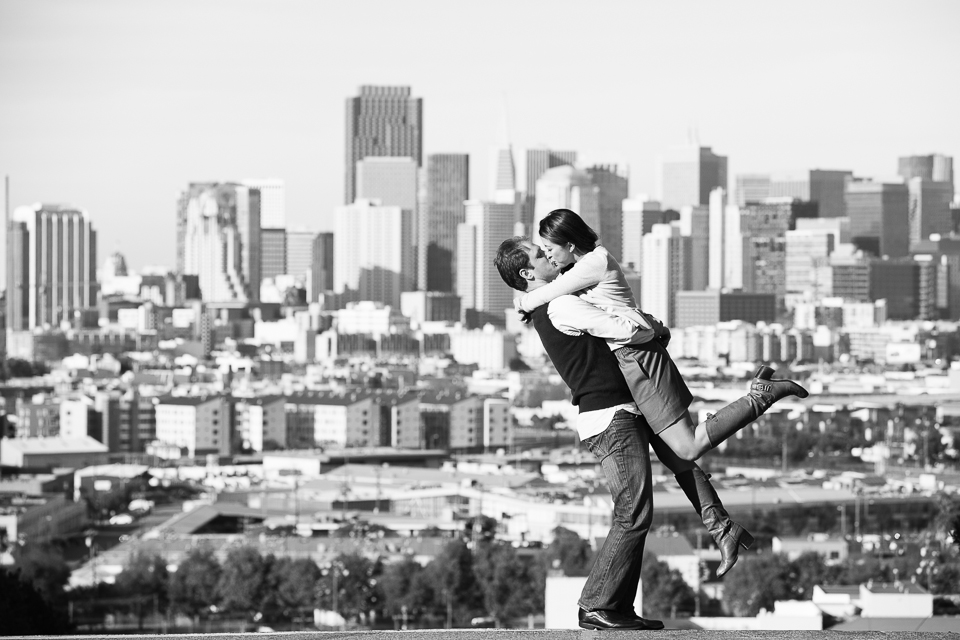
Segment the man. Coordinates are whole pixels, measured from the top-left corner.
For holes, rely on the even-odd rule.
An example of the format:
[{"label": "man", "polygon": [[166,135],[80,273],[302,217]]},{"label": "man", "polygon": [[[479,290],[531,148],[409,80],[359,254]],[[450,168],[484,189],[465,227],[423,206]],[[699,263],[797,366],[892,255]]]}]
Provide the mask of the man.
[{"label": "man", "polygon": [[[645,540],[652,521],[652,491],[649,451],[649,429],[640,415],[614,356],[602,337],[629,337],[635,329],[629,321],[613,316],[574,296],[562,296],[532,311],[531,320],[547,352],[573,396],[573,403],[579,407],[577,429],[581,439],[600,461],[613,498],[614,512],[611,527],[580,596],[579,626],[586,629],[615,629],[638,630],[663,629],[663,622],[639,618],[633,607],[639,582]],[[511,238],[501,244],[494,262],[503,280],[514,289],[526,291],[540,287],[556,277],[557,269],[546,257],[541,248],[524,238]]]}]

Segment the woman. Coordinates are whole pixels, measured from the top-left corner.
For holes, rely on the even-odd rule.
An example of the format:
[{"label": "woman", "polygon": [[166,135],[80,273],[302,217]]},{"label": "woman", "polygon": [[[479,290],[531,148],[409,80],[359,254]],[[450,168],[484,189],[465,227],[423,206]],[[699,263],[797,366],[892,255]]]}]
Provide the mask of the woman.
[{"label": "woman", "polygon": [[694,422],[688,410],[692,396],[665,347],[670,333],[660,322],[640,311],[618,263],[599,242],[599,236],[575,212],[558,208],[541,221],[539,229],[543,247],[549,259],[566,271],[553,282],[526,294],[516,301],[519,311],[527,312],[561,295],[579,292],[581,298],[612,314],[628,319],[637,327],[632,339],[624,342],[608,340],[635,401],[655,434],[650,440],[656,454],[674,473],[679,484],[700,514],[704,524],[721,549],[723,560],[717,576],[729,570],[737,560],[738,546],[749,548],[753,541],[752,535],[730,520],[707,476],[694,461],[758,418],[775,402],[790,395],[807,398],[807,391],[791,380],[771,380],[772,368],[761,366],[753,380],[748,394],[723,408],[700,424]]}]

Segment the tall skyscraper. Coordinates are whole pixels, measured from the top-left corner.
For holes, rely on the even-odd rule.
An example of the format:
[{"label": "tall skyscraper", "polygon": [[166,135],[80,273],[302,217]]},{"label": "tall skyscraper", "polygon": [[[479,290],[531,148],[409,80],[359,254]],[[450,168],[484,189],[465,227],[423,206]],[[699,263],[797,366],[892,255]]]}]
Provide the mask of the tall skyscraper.
[{"label": "tall skyscraper", "polygon": [[507,145],[494,149],[491,156],[493,163],[491,175],[491,193],[495,199],[495,193],[502,191],[518,191],[515,160],[512,147],[508,144]]},{"label": "tall skyscraper", "polygon": [[503,283],[494,265],[494,257],[501,242],[512,235],[518,210],[520,206],[519,196],[513,204],[476,201],[467,201],[465,207],[465,222],[458,226],[457,265],[457,292],[461,299],[461,307],[468,325],[479,326],[489,323],[499,326],[505,326],[505,309],[512,308],[513,291]]},{"label": "tall skyscraper", "polygon": [[840,170],[823,170],[815,169],[809,171],[809,199],[818,203],[818,218],[837,218],[846,216],[845,191],[845,184],[852,179],[852,172]]},{"label": "tall skyscraper", "polygon": [[96,264],[97,258],[97,235],[86,211],[65,205],[36,204],[15,209],[8,230],[7,272],[8,276],[7,303],[7,330],[15,332],[47,327],[58,328],[61,322],[73,320],[75,312],[95,307],[97,302]]},{"label": "tall skyscraper", "polygon": [[418,164],[414,159],[406,157],[369,157],[357,162],[357,179],[356,200],[378,201],[379,206],[396,206],[410,213],[413,233],[412,242],[414,254],[413,270],[410,275],[416,288],[419,278],[418,268],[420,236],[421,176]]},{"label": "tall skyscraper", "polygon": [[690,238],[691,251],[690,268],[690,291],[702,291],[708,288],[709,284],[710,250],[709,242],[710,236],[710,218],[708,206],[699,205],[683,207],[679,213],[679,224],[682,235]]},{"label": "tall skyscraper", "polygon": [[907,181],[909,200],[909,209],[910,243],[913,244],[921,240],[929,238],[931,234],[938,234],[949,235],[953,226],[950,205],[954,195],[952,185],[945,181],[934,181],[919,177],[913,177]]},{"label": "tall skyscraper", "polygon": [[261,248],[260,203],[259,191],[236,183],[191,183],[179,198],[178,223],[178,266],[182,275],[197,275],[203,301],[216,303],[249,303],[258,301],[261,276]]},{"label": "tall skyscraper", "polygon": [[796,199],[806,201],[810,201],[810,183],[808,175],[794,175],[787,174],[771,176],[769,186],[769,198]]},{"label": "tall skyscraper", "polygon": [[260,218],[261,228],[282,229],[286,227],[285,204],[285,187],[283,179],[267,178],[265,179],[243,179],[240,184],[252,189],[257,189],[260,193],[260,204],[261,214]]},{"label": "tall skyscraper", "polygon": [[907,180],[914,178],[921,178],[936,182],[949,182],[952,190],[954,186],[953,157],[940,154],[932,154],[924,155],[900,157],[898,161],[898,175]]},{"label": "tall skyscraper", "polygon": [[846,202],[847,214],[850,219],[851,239],[857,248],[877,256],[900,257],[908,255],[910,237],[909,214],[909,193],[906,185],[898,183],[881,183],[869,181],[855,180],[847,183],[846,190]]},{"label": "tall skyscraper", "polygon": [[650,233],[654,224],[665,224],[679,219],[679,215],[676,211],[670,210],[664,211],[658,201],[638,199],[626,199],[621,204],[622,231],[621,236],[622,254],[621,265],[625,268],[639,271],[642,265],[643,243],[643,236]]},{"label": "tall skyscraper", "polygon": [[316,234],[312,248],[312,257],[308,293],[310,302],[317,302],[319,294],[325,291],[333,291],[334,287],[334,234],[329,231]]},{"label": "tall skyscraper", "polygon": [[286,273],[295,277],[299,284],[306,285],[308,281],[308,276],[313,266],[313,246],[317,233],[313,231],[299,230],[288,230],[286,234]]},{"label": "tall skyscraper", "polygon": [[690,238],[681,235],[679,224],[675,223],[654,225],[650,233],[643,237],[644,246],[642,274],[643,278],[641,308],[659,319],[669,327],[676,321],[676,292],[689,289],[689,265],[691,249]]},{"label": "tall skyscraper", "polygon": [[785,292],[800,292],[813,294],[815,299],[832,294],[832,275],[830,271],[828,258],[833,251],[835,245],[836,235],[824,228],[786,230],[785,234]]},{"label": "tall skyscraper", "polygon": [[356,203],[337,207],[335,227],[336,249],[334,253],[334,292],[349,293],[358,299],[379,302],[399,309],[401,292],[414,290],[415,253],[413,219],[413,211],[397,206],[383,206],[377,201],[357,199]]},{"label": "tall skyscraper", "polygon": [[360,88],[360,95],[346,99],[345,184],[345,203],[350,204],[356,199],[356,163],[366,158],[379,156],[408,157],[414,159],[418,168],[422,163],[422,99],[411,97],[411,88],[406,86],[375,86],[365,85]]},{"label": "tall skyscraper", "polygon": [[770,187],[771,177],[767,174],[737,174],[735,179],[737,204],[742,207],[748,203],[755,202],[761,202],[770,196]]},{"label": "tall skyscraper", "polygon": [[727,157],[715,154],[710,147],[702,147],[698,145],[689,145],[670,149],[661,160],[659,164],[661,195],[660,199],[664,208],[678,209],[683,206],[709,204],[710,193],[717,187],[727,189]]},{"label": "tall skyscraper", "polygon": [[415,218],[417,209],[418,169],[419,164],[415,159],[407,157],[370,157],[357,162],[356,185],[356,199],[379,200],[382,206],[396,206],[409,210]]},{"label": "tall skyscraper", "polygon": [[743,288],[743,237],[740,226],[741,219],[739,206],[727,204],[726,190],[718,187],[710,194],[708,216],[708,229],[709,288],[718,290]]},{"label": "tall skyscraper", "polygon": [[521,156],[521,166],[518,174],[520,178],[518,189],[524,192],[526,198],[520,219],[526,227],[526,233],[534,237],[538,234],[536,229],[532,229],[533,217],[536,206],[536,183],[547,170],[564,165],[575,165],[577,161],[577,151],[559,151],[542,148],[528,149]]},{"label": "tall skyscraper", "polygon": [[287,260],[286,231],[281,228],[261,228],[260,255],[260,270],[261,280],[275,278],[279,275],[287,274]]},{"label": "tall skyscraper", "polygon": [[454,291],[457,280],[455,255],[457,244],[457,226],[465,221],[465,203],[469,196],[469,156],[465,154],[432,154],[427,157],[427,190],[425,208],[421,220],[424,239],[425,258],[423,262],[425,279],[425,290],[449,292]]},{"label": "tall skyscraper", "polygon": [[741,209],[740,226],[743,239],[743,287],[744,292],[776,294],[779,309],[786,293],[786,232],[795,228],[797,216],[805,214],[811,205],[796,202],[787,202],[751,204]]},{"label": "tall skyscraper", "polygon": [[578,214],[595,232],[600,230],[599,190],[588,173],[569,165],[562,165],[546,171],[536,183],[536,194],[535,211],[530,236],[537,238],[540,221],[553,210],[560,208],[567,208]]},{"label": "tall skyscraper", "polygon": [[600,226],[596,230],[600,236],[603,245],[619,262],[623,255],[623,203],[628,197],[629,178],[626,168],[612,165],[596,165],[585,169],[598,189],[598,197]]}]

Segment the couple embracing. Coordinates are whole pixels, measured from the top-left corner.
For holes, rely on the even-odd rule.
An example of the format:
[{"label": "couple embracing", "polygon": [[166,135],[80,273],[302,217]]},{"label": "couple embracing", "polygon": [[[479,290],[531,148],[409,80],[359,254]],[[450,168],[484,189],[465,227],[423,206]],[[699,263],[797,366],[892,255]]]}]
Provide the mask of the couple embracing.
[{"label": "couple embracing", "polygon": [[806,397],[808,392],[793,381],[771,379],[772,369],[761,366],[751,383],[748,393],[697,425],[687,411],[692,397],[666,348],[671,332],[657,319],[640,311],[617,261],[599,243],[599,236],[573,211],[558,208],[543,219],[539,225],[540,245],[523,236],[505,240],[500,246],[494,263],[506,285],[525,294],[514,300],[518,310],[537,331],[547,353],[572,394],[572,402],[580,408],[576,426],[579,438],[599,460],[615,504],[612,525],[579,598],[579,626],[588,629],[662,629],[663,622],[641,618],[633,607],[639,583],[644,544],[652,519],[652,493],[649,446],[672,473],[721,551],[722,560],[716,574],[721,577],[735,565],[740,548],[750,548],[753,536],[730,519],[708,477],[694,461],[763,414],[774,402],[791,395]]}]

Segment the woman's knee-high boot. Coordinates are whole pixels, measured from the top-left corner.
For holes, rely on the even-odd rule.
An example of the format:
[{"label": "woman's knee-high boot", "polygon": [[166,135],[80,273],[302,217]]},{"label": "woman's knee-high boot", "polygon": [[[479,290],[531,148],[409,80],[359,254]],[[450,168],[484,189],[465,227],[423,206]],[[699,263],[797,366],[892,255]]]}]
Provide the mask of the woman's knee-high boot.
[{"label": "woman's knee-high boot", "polygon": [[675,476],[679,485],[702,518],[703,524],[714,539],[721,553],[721,563],[717,570],[717,576],[721,577],[731,569],[737,561],[740,548],[748,549],[754,542],[754,537],[739,524],[732,521],[710,481],[710,476],[702,471],[698,466],[693,469],[680,473]]},{"label": "woman's knee-high boot", "polygon": [[716,447],[735,433],[755,420],[764,413],[777,401],[788,396],[794,395],[800,398],[806,398],[809,394],[803,387],[790,380],[771,379],[774,370],[769,367],[761,366],[752,381],[750,390],[745,396],[720,409],[704,423],[707,436],[712,447]]}]

